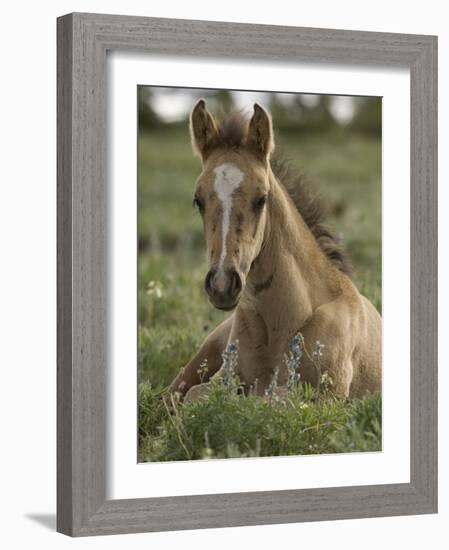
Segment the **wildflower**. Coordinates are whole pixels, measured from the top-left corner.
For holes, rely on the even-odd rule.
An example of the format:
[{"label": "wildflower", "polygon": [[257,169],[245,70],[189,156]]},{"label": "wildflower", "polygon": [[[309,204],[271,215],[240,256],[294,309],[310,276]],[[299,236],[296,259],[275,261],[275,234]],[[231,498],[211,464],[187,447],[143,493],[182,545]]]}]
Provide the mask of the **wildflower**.
[{"label": "wildflower", "polygon": [[277,389],[278,381],[279,367],[275,367],[273,375],[271,381],[268,387],[266,388],[265,393],[266,396],[272,397],[276,390]]},{"label": "wildflower", "polygon": [[223,362],[222,367],[224,373],[223,378],[223,383],[225,386],[229,386],[235,375],[236,368],[238,361],[238,339],[234,342],[229,343],[223,352],[222,355]]},{"label": "wildflower", "polygon": [[160,281],[156,281],[150,280],[147,285],[146,294],[149,296],[153,296],[157,299],[158,299],[162,298],[163,292],[163,286],[161,282]]},{"label": "wildflower", "polygon": [[208,361],[206,357],[201,363],[198,369],[197,368],[197,372],[200,378],[200,382],[203,383],[208,371]]},{"label": "wildflower", "polygon": [[315,344],[315,349],[312,354],[314,358],[315,357],[322,357],[323,355],[323,351],[322,351],[325,347],[324,343],[323,345],[318,339]]},{"label": "wildflower", "polygon": [[288,343],[289,352],[284,357],[284,361],[287,368],[288,374],[287,388],[290,390],[292,388],[299,382],[300,376],[299,367],[300,369],[300,362],[303,354],[302,347],[302,341],[300,336],[298,332]]},{"label": "wildflower", "polygon": [[320,386],[323,390],[323,391],[327,391],[331,389],[331,386],[333,386],[333,381],[331,377],[328,372],[326,372],[321,375]]}]

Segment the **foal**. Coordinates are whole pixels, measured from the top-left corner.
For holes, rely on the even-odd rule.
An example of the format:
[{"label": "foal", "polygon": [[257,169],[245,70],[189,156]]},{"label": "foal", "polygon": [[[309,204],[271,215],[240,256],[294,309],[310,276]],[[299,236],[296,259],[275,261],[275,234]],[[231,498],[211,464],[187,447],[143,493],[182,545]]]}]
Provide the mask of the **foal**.
[{"label": "foal", "polygon": [[[209,269],[205,279],[205,288],[211,303],[218,309],[234,312],[208,336],[198,352],[182,370],[172,384],[170,390],[194,398],[207,392],[209,378],[222,376],[222,353],[229,342],[239,341],[237,374],[247,390],[251,387],[262,396],[277,370],[279,387],[287,383],[288,374],[284,359],[290,339],[299,331],[303,336],[306,350],[312,350],[319,339],[325,346],[319,369],[330,374],[335,395],[356,397],[381,389],[381,318],[374,306],[360,294],[347,274],[344,259],[334,239],[316,220],[309,199],[300,191],[296,206],[286,187],[273,170],[275,165],[270,159],[274,146],[271,120],[267,112],[256,104],[250,121],[234,115],[218,123],[206,108],[204,100],[199,100],[191,114],[190,125],[193,147],[202,160],[203,170],[197,181],[194,202],[203,220]],[[300,379],[315,386],[319,384],[318,370],[308,352],[301,358]],[[202,363],[207,365],[207,375],[198,372]]]}]

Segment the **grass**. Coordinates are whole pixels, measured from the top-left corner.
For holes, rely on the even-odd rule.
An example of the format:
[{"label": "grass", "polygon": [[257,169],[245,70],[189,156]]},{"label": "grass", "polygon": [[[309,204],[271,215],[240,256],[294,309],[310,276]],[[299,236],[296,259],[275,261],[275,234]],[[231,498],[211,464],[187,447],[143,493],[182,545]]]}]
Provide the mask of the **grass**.
[{"label": "grass", "polygon": [[[380,449],[380,397],[375,395],[361,401],[317,400],[302,389],[297,390],[284,402],[270,402],[254,396],[243,398],[217,385],[207,401],[174,406],[176,414],[168,412],[163,390],[198,348],[207,333],[227,316],[208,304],[204,296],[203,283],[206,267],[201,221],[192,206],[194,183],[200,172],[200,162],[192,155],[187,127],[163,127],[153,132],[141,133],[139,139],[139,460],[182,460],[193,458],[344,452]],[[354,261],[356,286],[381,310],[380,217],[381,143],[373,137],[336,132],[328,135],[285,133],[277,134],[276,145],[304,171],[330,204],[330,225],[343,237]]]},{"label": "grass", "polygon": [[168,402],[155,392],[147,381],[139,386],[140,410],[140,461],[162,461],[216,458],[233,458],[267,456],[279,456],[379,450],[381,446],[381,395],[371,395],[364,399],[349,401],[331,398],[317,400],[312,387],[300,384],[283,399],[239,395],[235,388],[216,383],[207,398],[182,404]]}]

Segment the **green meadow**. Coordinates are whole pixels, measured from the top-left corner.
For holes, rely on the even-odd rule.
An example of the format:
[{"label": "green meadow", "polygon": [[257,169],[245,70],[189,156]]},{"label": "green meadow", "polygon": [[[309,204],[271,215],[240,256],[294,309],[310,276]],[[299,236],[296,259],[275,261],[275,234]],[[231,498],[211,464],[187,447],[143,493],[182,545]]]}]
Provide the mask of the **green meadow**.
[{"label": "green meadow", "polygon": [[[169,460],[365,451],[381,450],[381,399],[377,394],[361,400],[344,400],[326,397],[306,386],[299,386],[283,400],[243,397],[231,389],[216,385],[208,399],[186,404],[169,402],[165,390],[178,371],[196,351],[207,333],[227,315],[213,308],[207,300],[202,286],[207,269],[201,221],[192,204],[195,179],[200,172],[200,161],[192,155],[187,124],[162,126],[141,132],[139,138],[139,372],[139,461]],[[330,227],[342,238],[352,258],[355,282],[361,290],[381,311],[381,141],[371,134],[351,132],[338,128],[328,132],[276,132],[276,147],[302,171],[328,206]]]}]

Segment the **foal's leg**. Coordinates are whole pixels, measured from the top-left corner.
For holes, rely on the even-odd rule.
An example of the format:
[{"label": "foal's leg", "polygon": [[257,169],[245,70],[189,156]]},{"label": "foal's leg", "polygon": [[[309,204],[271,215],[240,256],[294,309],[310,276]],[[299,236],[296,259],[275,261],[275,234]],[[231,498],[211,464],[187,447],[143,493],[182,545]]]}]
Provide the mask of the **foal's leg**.
[{"label": "foal's leg", "polygon": [[[349,395],[354,373],[352,357],[354,346],[355,325],[357,325],[357,306],[341,298],[318,308],[307,323],[300,331],[303,335],[307,352],[302,356],[300,371],[302,381],[308,382],[317,388],[320,382],[319,378],[320,374],[328,373],[332,380],[331,392],[340,397],[348,397]],[[313,356],[318,341],[325,346],[322,351],[322,356]]]},{"label": "foal's leg", "polygon": [[[170,386],[169,391],[179,393],[183,396],[194,386],[207,382],[220,368],[222,363],[222,353],[226,347],[231,329],[232,325],[233,315],[223,322],[210,333],[204,341],[200,349],[184,368],[182,368],[180,372]],[[205,372],[199,372],[200,368],[203,363],[205,364]]]}]

